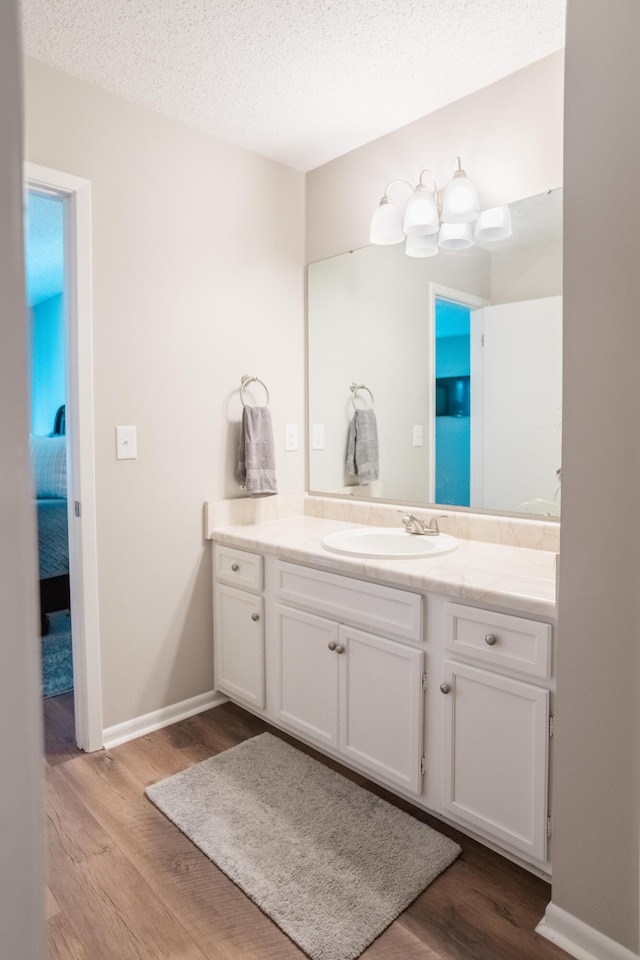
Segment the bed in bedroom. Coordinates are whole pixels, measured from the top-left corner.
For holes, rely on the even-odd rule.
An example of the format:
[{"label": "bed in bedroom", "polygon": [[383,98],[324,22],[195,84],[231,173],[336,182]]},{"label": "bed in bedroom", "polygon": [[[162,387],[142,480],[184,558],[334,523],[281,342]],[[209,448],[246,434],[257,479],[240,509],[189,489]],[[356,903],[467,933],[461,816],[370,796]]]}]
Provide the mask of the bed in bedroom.
[{"label": "bed in bedroom", "polygon": [[60,407],[56,415],[53,434],[47,437],[31,435],[30,440],[31,465],[34,479],[37,516],[41,617],[43,635],[47,633],[49,625],[48,613],[69,608],[69,560],[68,537],[65,424],[64,407]]}]

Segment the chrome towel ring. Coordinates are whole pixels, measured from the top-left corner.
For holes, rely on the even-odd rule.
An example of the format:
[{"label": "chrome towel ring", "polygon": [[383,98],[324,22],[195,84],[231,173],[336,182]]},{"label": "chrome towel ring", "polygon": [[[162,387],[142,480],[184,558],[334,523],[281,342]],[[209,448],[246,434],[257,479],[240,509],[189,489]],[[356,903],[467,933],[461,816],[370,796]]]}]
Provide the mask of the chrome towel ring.
[{"label": "chrome towel ring", "polygon": [[[353,397],[351,398],[354,409],[358,410],[367,409],[372,409],[374,405],[374,397],[372,392],[366,385],[362,384],[350,383],[350,389]],[[358,392],[364,390],[370,395],[370,403],[369,407],[364,406],[360,407],[356,407],[356,398],[363,400],[362,396],[358,398]]]},{"label": "chrome towel ring", "polygon": [[256,382],[262,386],[266,395],[266,401],[265,406],[268,406],[270,398],[268,390],[265,383],[256,376],[243,376],[240,391],[240,396],[243,407],[247,405],[244,398],[244,389],[251,383]]}]

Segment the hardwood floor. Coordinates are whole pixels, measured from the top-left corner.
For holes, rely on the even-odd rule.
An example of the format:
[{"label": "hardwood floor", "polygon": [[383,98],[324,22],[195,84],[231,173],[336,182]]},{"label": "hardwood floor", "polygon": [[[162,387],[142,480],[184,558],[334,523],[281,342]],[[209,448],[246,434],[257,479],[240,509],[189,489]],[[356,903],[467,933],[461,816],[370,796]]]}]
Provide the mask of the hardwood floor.
[{"label": "hardwood floor", "polygon": [[[73,700],[71,694],[44,701],[49,859],[49,891],[48,910],[50,960],[301,960],[306,956],[242,892],[144,797],[144,787],[268,729],[287,740],[292,740],[230,703],[113,749],[85,755],[73,745]],[[568,954],[536,935],[534,929],[550,897],[550,886],[471,840],[309,749],[311,754],[460,842],[463,852],[362,955],[363,960],[567,960]]]}]

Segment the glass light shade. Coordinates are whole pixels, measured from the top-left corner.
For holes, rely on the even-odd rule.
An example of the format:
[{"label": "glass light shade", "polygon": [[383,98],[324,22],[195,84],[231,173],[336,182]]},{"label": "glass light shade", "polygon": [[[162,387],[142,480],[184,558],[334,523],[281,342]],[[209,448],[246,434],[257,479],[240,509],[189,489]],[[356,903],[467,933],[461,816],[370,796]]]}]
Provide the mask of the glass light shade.
[{"label": "glass light shade", "polygon": [[406,239],[405,252],[408,256],[420,258],[430,257],[438,254],[438,241],[435,233],[427,236],[423,235],[408,235]]},{"label": "glass light shade", "polygon": [[473,242],[473,231],[471,223],[443,223],[440,229],[438,240],[439,245],[442,249],[449,250],[460,250],[472,246]]},{"label": "glass light shade", "polygon": [[439,215],[433,194],[423,184],[418,184],[414,192],[408,201],[405,209],[403,227],[404,233],[408,236],[429,236],[437,233],[439,226]]},{"label": "glass light shade", "polygon": [[475,221],[480,213],[480,203],[477,191],[474,185],[466,176],[463,171],[458,171],[445,189],[442,204],[442,218],[447,223],[467,223]]},{"label": "glass light shade", "polygon": [[370,243],[377,245],[389,245],[401,242],[405,239],[400,213],[396,206],[385,197],[381,201],[372,218],[370,230]]},{"label": "glass light shade", "polygon": [[475,237],[479,240],[485,241],[500,240],[508,238],[512,235],[511,217],[508,205],[502,205],[482,212],[476,222],[475,229]]}]

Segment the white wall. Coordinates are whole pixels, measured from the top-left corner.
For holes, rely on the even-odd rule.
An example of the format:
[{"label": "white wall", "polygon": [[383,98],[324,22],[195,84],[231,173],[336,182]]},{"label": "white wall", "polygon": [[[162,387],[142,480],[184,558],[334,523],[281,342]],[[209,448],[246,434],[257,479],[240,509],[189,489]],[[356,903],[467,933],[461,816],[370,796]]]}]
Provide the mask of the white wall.
[{"label": "white wall", "polygon": [[[640,34],[640,4],[635,0],[569,0],[566,58],[563,501],[559,611],[558,703],[554,803],[554,904],[637,954],[639,950],[638,909],[638,829],[640,814],[639,636],[640,632],[640,395],[638,369],[640,355],[638,218],[640,214],[640,137],[637,120],[640,115],[640,67],[637,41]],[[594,223],[600,240],[594,243]]]},{"label": "white wall", "polygon": [[28,458],[29,409],[27,332],[28,323],[23,271],[21,117],[21,84],[16,4],[13,0],[0,4],[0,249],[0,300],[3,309],[0,330],[0,433],[3,465],[0,474],[0,608],[2,612],[2,668],[0,672],[0,762],[2,766],[0,797],[0,940],[2,956],[14,960],[37,960],[44,957],[44,907],[42,785],[42,725],[39,684],[35,528]]},{"label": "white wall", "polygon": [[[93,288],[98,565],[104,718],[107,727],[208,691],[213,686],[210,545],[202,536],[202,501],[243,494],[232,478],[238,433],[228,423],[240,419],[239,388],[242,374],[257,374],[269,387],[276,437],[279,490],[284,493],[304,490],[304,443],[295,453],[283,453],[283,424],[297,423],[303,436],[304,389],[303,256],[304,175],[148,111],[31,59],[26,60],[26,157],[30,161],[91,180],[93,203]],[[114,427],[121,423],[138,427],[138,460],[115,461]]]}]

